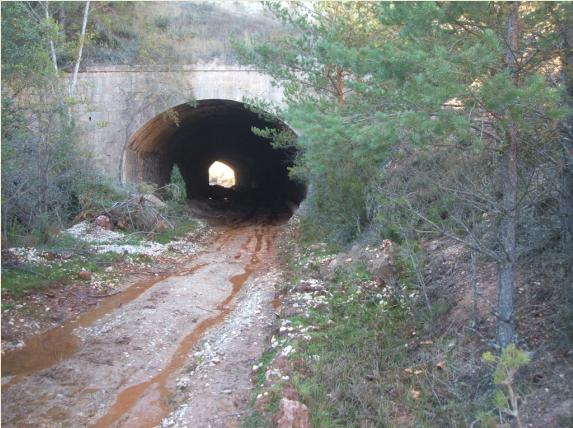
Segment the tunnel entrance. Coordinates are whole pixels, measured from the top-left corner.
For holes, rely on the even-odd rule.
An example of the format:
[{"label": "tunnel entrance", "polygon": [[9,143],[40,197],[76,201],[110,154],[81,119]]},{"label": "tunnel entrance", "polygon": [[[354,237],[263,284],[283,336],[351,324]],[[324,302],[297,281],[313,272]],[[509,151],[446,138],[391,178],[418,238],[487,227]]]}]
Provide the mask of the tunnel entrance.
[{"label": "tunnel entrance", "polygon": [[233,169],[224,163],[219,161],[215,161],[209,168],[209,186],[220,186],[226,188],[233,188],[236,182],[235,177],[235,173]]},{"label": "tunnel entrance", "polygon": [[[296,153],[291,149],[274,149],[268,140],[253,133],[252,127],[283,129],[287,126],[278,120],[262,117],[240,102],[225,100],[202,100],[193,105],[183,104],[171,109],[175,114],[161,114],[150,120],[131,137],[125,149],[122,168],[123,181],[138,182],[151,182],[161,187],[169,183],[173,167],[177,165],[185,182],[187,195],[191,203],[202,202],[205,209],[258,211],[269,210],[291,214],[305,196],[305,187],[300,183],[291,180],[288,175],[288,169],[293,163]],[[210,183],[210,169],[218,161],[232,170],[235,182],[230,186]]]}]

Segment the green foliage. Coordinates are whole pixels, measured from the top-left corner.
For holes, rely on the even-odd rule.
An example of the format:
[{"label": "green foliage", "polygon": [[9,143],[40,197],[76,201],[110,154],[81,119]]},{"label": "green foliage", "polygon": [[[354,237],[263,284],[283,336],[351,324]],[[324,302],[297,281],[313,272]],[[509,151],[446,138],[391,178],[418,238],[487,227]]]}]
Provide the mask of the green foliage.
[{"label": "green foliage", "polygon": [[187,197],[187,191],[185,182],[178,166],[174,165],[171,173],[170,182],[172,185],[169,189],[169,199],[174,201],[181,202],[186,201]]},{"label": "green foliage", "polygon": [[157,234],[154,239],[158,243],[165,244],[178,238],[182,238],[191,232],[195,231],[197,228],[197,222],[191,219],[179,219],[176,223],[173,228]]},{"label": "green foliage", "polygon": [[137,189],[138,193],[143,194],[153,194],[158,190],[158,186],[156,183],[143,181],[138,183],[137,184]]},{"label": "green foliage", "polygon": [[263,384],[266,379],[265,376],[266,369],[268,368],[276,355],[276,350],[268,349],[263,354],[260,359],[259,365],[260,367],[258,370],[256,384],[259,388]]},{"label": "green foliage", "polygon": [[169,26],[170,22],[170,18],[167,16],[156,16],[154,20],[154,23],[156,27],[163,31],[166,31]]},{"label": "green foliage", "polygon": [[[572,21],[572,9],[563,3],[519,5],[519,27],[508,35],[508,20],[512,5],[507,3],[379,2],[326,2],[312,5],[270,2],[268,9],[292,31],[271,41],[244,41],[234,43],[241,61],[264,71],[285,89],[285,108],[254,101],[250,103],[275,114],[297,131],[297,137],[255,129],[279,147],[294,147],[300,152],[290,175],[308,183],[309,193],[301,211],[304,237],[343,244],[366,232],[376,239],[391,237],[405,245],[397,260],[406,288],[423,286],[423,267],[414,243],[426,238],[445,235],[496,261],[535,260],[541,254],[553,254],[559,231],[559,140],[567,137],[559,127],[566,114],[559,64],[562,56],[559,26]],[[392,321],[393,311],[375,319],[366,301],[355,305],[347,298],[353,282],[348,280],[340,294],[333,288],[329,315],[335,323],[325,328],[318,314],[311,314],[310,321],[321,326],[320,332],[301,352],[307,355],[319,349],[320,363],[309,362],[312,374],[298,384],[318,426],[353,426],[365,420],[381,426],[389,424],[380,401],[367,402],[370,396],[383,397],[388,375],[380,386],[377,375],[368,387],[362,384],[369,358],[375,359],[374,372],[409,358],[396,353],[396,361],[384,358],[393,352],[394,325],[384,324]],[[465,389],[464,394],[434,372],[418,383],[422,394],[409,405],[422,425],[468,425],[482,405],[469,409],[460,398],[475,394]],[[494,379],[501,386],[495,398],[499,410],[519,420],[516,396],[512,388],[513,374],[528,361],[523,352],[509,346],[499,358]],[[432,305],[427,298],[428,315],[412,314],[414,318],[432,322],[449,309],[447,304]],[[510,198],[507,176],[516,179],[515,208],[504,205]],[[508,167],[509,147],[516,142],[516,171]],[[516,220],[516,235],[501,227]],[[518,38],[517,46],[509,53],[509,36]],[[483,411],[479,419],[486,425],[492,422]],[[503,247],[515,237],[516,249]],[[419,332],[432,329],[423,322]],[[563,255],[554,258],[563,266]],[[397,298],[398,307],[409,307]],[[374,332],[384,332],[381,340]],[[404,394],[393,392],[404,401]],[[537,274],[533,267],[523,268]]]},{"label": "green foliage", "polygon": [[504,348],[500,356],[494,356],[490,351],[483,354],[482,359],[484,362],[497,364],[493,375],[493,382],[497,385],[503,385],[513,380],[513,378],[518,369],[530,362],[528,355],[524,351],[517,348],[515,344],[511,344]]},{"label": "green foliage", "polygon": [[[463,343],[463,338],[443,336],[443,331],[434,320],[447,309],[442,305],[434,305],[432,317],[413,309],[407,288],[401,282],[383,289],[372,287],[367,274],[360,266],[355,272],[342,272],[335,280],[325,282],[326,290],[324,303],[319,309],[305,309],[303,313],[287,317],[294,330],[307,329],[307,339],[286,340],[296,351],[291,358],[294,369],[288,373],[303,402],[310,408],[311,426],[358,426],[366,420],[373,426],[469,426],[477,413],[487,408],[487,387],[483,382],[485,370],[479,363],[480,353]],[[328,252],[325,246],[310,248],[306,247],[301,253],[285,247],[286,254],[295,258],[290,262],[294,275],[290,286],[304,282],[305,278],[316,276],[315,267]]]},{"label": "green foliage", "polygon": [[70,215],[96,213],[100,212],[104,209],[108,208],[115,202],[123,200],[127,198],[131,189],[129,186],[122,186],[110,179],[93,173],[75,183],[73,197],[73,204]]},{"label": "green foliage", "polygon": [[[280,147],[294,147],[300,152],[290,175],[308,183],[309,191],[301,213],[305,238],[346,244],[365,231],[377,239],[390,237],[409,247],[396,258],[406,290],[423,284],[423,270],[415,243],[425,238],[445,235],[494,260],[533,260],[553,254],[559,231],[559,140],[567,137],[559,127],[567,112],[562,99],[559,26],[572,20],[572,9],[563,3],[519,5],[519,30],[508,35],[509,3],[377,2],[328,2],[312,5],[271,2],[269,8],[292,32],[270,41],[235,42],[241,61],[264,71],[285,89],[286,107],[270,106],[263,101],[250,103],[276,115],[298,132],[295,136],[254,129]],[[311,374],[296,381],[317,426],[355,426],[366,420],[376,426],[390,425],[382,402],[393,394],[393,405],[405,403],[417,417],[416,425],[449,426],[469,425],[476,413],[485,427],[494,423],[480,400],[485,394],[478,378],[461,382],[455,371],[426,372],[426,378],[412,381],[421,392],[418,397],[407,401],[401,378],[391,391],[384,390],[399,371],[380,373],[389,367],[413,363],[402,351],[398,331],[404,335],[409,323],[396,318],[402,311],[421,323],[417,331],[430,332],[432,322],[449,309],[447,304],[428,305],[427,316],[406,311],[409,307],[397,298],[397,309],[376,318],[366,299],[359,302],[349,299],[354,282],[347,278],[330,290],[329,309],[310,314],[308,322],[319,326],[319,332],[300,351],[307,360]],[[500,387],[493,398],[500,411],[520,420],[513,384],[513,374],[527,362],[526,354],[511,345],[498,357],[490,357],[496,365],[494,380]],[[509,255],[504,242],[515,236],[501,236],[500,225],[516,219],[516,249]],[[507,167],[508,147],[517,140],[510,135],[513,128],[518,136],[516,154],[517,172]],[[516,207],[503,206],[509,196],[506,175],[516,178]],[[509,53],[508,36],[517,37],[519,46]],[[428,355],[418,353],[419,360],[428,361]],[[362,381],[367,375],[374,379],[366,385]],[[479,403],[467,406],[476,395]],[[311,358],[314,353],[320,356],[320,363]],[[563,266],[563,255],[554,258]],[[525,266],[534,275],[540,270]],[[334,322],[325,326],[325,316]]]},{"label": "green foliage", "polygon": [[[271,2],[269,9],[293,31],[272,41],[235,43],[241,60],[266,72],[285,89],[286,107],[270,109],[297,131],[296,142],[280,134],[267,135],[277,145],[296,146],[299,154],[290,175],[307,183],[309,190],[303,211],[303,230],[307,235],[344,245],[365,232],[378,237],[421,238],[443,234],[498,262],[511,259],[509,271],[514,272],[521,255],[550,247],[553,234],[541,232],[543,224],[556,225],[560,218],[557,211],[543,213],[535,209],[548,200],[559,201],[559,176],[566,176],[559,164],[561,142],[570,140],[559,127],[567,113],[559,84],[560,40],[554,34],[572,10],[561,5],[517,5],[519,25],[511,27],[516,44],[509,53],[508,17],[513,13],[510,4],[422,3],[325,2],[311,7]],[[513,300],[513,273],[497,285],[507,291],[499,294]],[[499,302],[500,314],[512,305]],[[507,337],[513,336],[513,325],[507,324]]]},{"label": "green foliage", "polygon": [[[333,308],[326,319],[323,314],[313,313],[304,323],[319,325],[320,332],[313,335],[312,344],[303,350],[303,357],[311,369],[312,376],[297,381],[297,387],[301,393],[303,400],[312,407],[311,417],[314,426],[353,426],[365,418],[375,420],[380,424],[388,423],[387,404],[382,397],[394,386],[386,382],[375,367],[383,368],[389,371],[404,364],[405,360],[405,348],[400,346],[405,325],[404,308],[397,306],[381,317],[379,306],[374,302],[365,304],[358,301],[350,302],[347,294],[334,291],[334,295],[330,302]],[[320,360],[316,360],[312,355],[320,355]],[[365,382],[364,378],[371,378],[371,382]],[[358,361],[372,363],[354,364]]]},{"label": "green foliage", "polygon": [[30,235],[33,241],[45,242],[51,233],[68,221],[73,214],[73,206],[77,205],[75,189],[82,178],[89,179],[90,170],[84,155],[77,150],[74,124],[70,117],[65,90],[51,60],[48,41],[58,41],[59,27],[54,21],[34,17],[33,5],[22,2],[2,4],[2,184],[2,224],[3,246]]},{"label": "green foliage", "polygon": [[[298,132],[298,138],[255,131],[272,139],[277,146],[296,146],[300,154],[290,175],[308,183],[311,189],[306,201],[305,230],[312,236],[324,236],[333,241],[348,242],[373,225],[386,236],[397,237],[399,226],[409,228],[425,223],[422,217],[412,220],[412,207],[432,222],[464,238],[485,212],[500,212],[495,204],[466,199],[462,205],[457,190],[465,188],[456,175],[465,172],[456,167],[455,152],[466,157],[465,169],[479,167],[484,158],[489,157],[487,183],[478,178],[474,184],[484,187],[479,192],[492,196],[488,202],[495,201],[499,189],[493,178],[499,173],[499,159],[491,155],[504,145],[506,119],[495,121],[507,112],[520,128],[525,156],[555,139],[545,131],[548,121],[561,116],[559,93],[538,70],[556,55],[555,37],[546,32],[535,41],[523,41],[547,48],[547,56],[540,58],[521,81],[516,83],[500,61],[505,44],[505,6],[483,4],[395,3],[323,3],[311,9],[301,6],[285,7],[278,2],[270,2],[269,9],[292,31],[283,37],[268,41],[235,42],[241,61],[261,68],[285,88],[286,108],[272,108],[260,101],[260,107],[274,112]],[[417,174],[415,170],[408,171],[409,188],[392,196],[376,182],[392,163],[420,155],[428,147],[427,161],[440,149],[451,165],[422,165],[428,174]],[[543,28],[553,11],[537,5],[531,11],[522,13],[531,29]],[[487,133],[501,136],[494,144],[484,136],[484,113],[489,116]],[[549,138],[540,142],[540,134]],[[416,179],[423,190],[416,189]]]},{"label": "green foliage", "polygon": [[516,374],[519,369],[529,363],[529,357],[524,351],[517,348],[513,343],[504,348],[498,357],[489,352],[484,353],[482,357],[483,361],[490,364],[495,364],[495,370],[493,374],[493,381],[495,385],[499,385],[502,387],[495,390],[492,400],[496,408],[503,414],[509,415],[517,419],[518,426],[522,426],[519,417],[518,398],[514,390],[514,379]]},{"label": "green foliage", "polygon": [[1,4],[2,20],[2,80],[14,83],[16,79],[22,86],[27,85],[39,86],[47,80],[53,78],[53,66],[49,57],[49,53],[45,47],[49,39],[54,37],[57,32],[57,26],[52,22],[46,22],[36,23],[30,16],[23,2],[11,2]]},{"label": "green foliage", "polygon": [[[365,200],[365,190],[368,177],[376,168],[376,163],[384,158],[386,146],[382,136],[375,129],[356,126],[353,121],[354,111],[344,105],[350,71],[343,66],[348,60],[338,57],[367,39],[366,33],[377,27],[373,21],[364,20],[365,14],[372,13],[372,5],[353,3],[316,5],[317,15],[332,20],[337,31],[324,27],[322,22],[313,20],[314,15],[304,8],[286,8],[274,3],[269,6],[277,17],[292,28],[291,34],[270,43],[263,42],[253,47],[246,43],[235,42],[236,49],[244,62],[253,63],[262,68],[285,87],[288,108],[278,112],[280,117],[293,128],[300,132],[295,142],[292,134],[278,133],[265,135],[278,147],[297,147],[300,155],[291,171],[291,177],[311,184],[312,188],[307,198],[308,214],[305,218],[305,228],[310,235],[327,236],[330,240],[342,243],[348,242],[361,233],[366,220]],[[342,46],[338,45],[341,35],[347,36],[347,43]],[[270,110],[262,103],[261,110]]]},{"label": "green foliage", "polygon": [[412,241],[407,239],[403,239],[399,249],[395,255],[395,260],[396,268],[399,273],[399,280],[407,290],[416,290],[419,286],[419,270],[423,268],[422,257],[422,251],[420,243],[416,241]]},{"label": "green foliage", "polygon": [[154,193],[161,196],[166,203],[166,207],[162,210],[162,214],[170,223],[168,228],[162,232],[153,235],[153,239],[158,242],[164,244],[176,239],[182,238],[197,229],[198,223],[189,217],[189,213],[187,209],[187,204],[186,185],[177,165],[174,165],[171,174],[171,180],[169,184],[160,189],[154,188],[148,188],[146,193]]},{"label": "green foliage", "polygon": [[1,310],[2,312],[6,310],[10,310],[10,309],[14,308],[14,304],[12,303],[8,303],[2,302],[1,305]]}]

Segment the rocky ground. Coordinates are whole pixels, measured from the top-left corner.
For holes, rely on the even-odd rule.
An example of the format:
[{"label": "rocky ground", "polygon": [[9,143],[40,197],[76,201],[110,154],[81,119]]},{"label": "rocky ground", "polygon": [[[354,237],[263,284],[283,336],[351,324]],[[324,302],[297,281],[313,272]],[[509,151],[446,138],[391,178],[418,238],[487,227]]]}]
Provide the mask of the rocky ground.
[{"label": "rocky ground", "polygon": [[273,303],[276,288],[283,280],[281,272],[274,269],[246,284],[238,298],[236,308],[222,325],[208,332],[193,354],[193,360],[186,368],[186,373],[176,380],[177,389],[171,401],[178,403],[175,410],[162,423],[162,427],[226,427],[241,426],[247,413],[247,406],[252,397],[254,386],[251,380],[253,368],[268,346],[271,328],[276,318],[276,307]]}]

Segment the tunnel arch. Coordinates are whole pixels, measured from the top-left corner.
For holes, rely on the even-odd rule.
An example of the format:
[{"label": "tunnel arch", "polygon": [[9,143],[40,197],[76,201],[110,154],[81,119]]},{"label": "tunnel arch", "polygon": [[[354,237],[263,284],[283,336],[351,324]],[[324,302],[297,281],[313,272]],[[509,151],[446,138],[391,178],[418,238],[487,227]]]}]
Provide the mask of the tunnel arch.
[{"label": "tunnel arch", "polygon": [[210,99],[176,106],[167,113],[159,114],[147,122],[132,135],[124,150],[121,175],[124,182],[151,182],[161,187],[169,183],[172,169],[177,164],[185,181],[189,198],[211,197],[214,190],[209,184],[209,167],[216,161],[220,161],[232,168],[235,174],[235,185],[232,189],[238,194],[247,194],[262,200],[282,200],[290,205],[300,203],[306,194],[304,186],[289,179],[287,170],[293,163],[296,153],[291,149],[273,149],[267,140],[254,134],[251,127],[272,127],[280,129],[288,126],[275,118],[262,117],[243,103],[230,100]]}]

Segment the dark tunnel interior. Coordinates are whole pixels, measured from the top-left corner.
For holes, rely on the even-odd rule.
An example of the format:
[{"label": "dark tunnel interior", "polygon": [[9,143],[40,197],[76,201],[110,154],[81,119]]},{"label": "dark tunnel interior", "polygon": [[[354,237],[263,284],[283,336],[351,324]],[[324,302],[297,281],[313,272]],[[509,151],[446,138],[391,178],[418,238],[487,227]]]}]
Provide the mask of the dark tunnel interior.
[{"label": "dark tunnel interior", "polygon": [[[126,148],[122,167],[124,180],[134,182],[144,181],[154,183],[161,187],[169,183],[173,166],[178,166],[185,181],[187,193],[191,205],[203,211],[216,211],[220,213],[236,211],[252,213],[256,211],[269,210],[276,215],[290,215],[304,198],[306,190],[303,184],[290,180],[287,168],[292,165],[296,152],[286,149],[274,149],[267,139],[257,136],[252,131],[252,127],[262,128],[267,127],[281,128],[287,126],[277,120],[262,118],[242,103],[228,100],[204,100],[192,105],[183,104],[174,108],[175,115],[161,114],[149,121],[132,136]],[[234,170],[235,185],[230,188],[209,184],[209,167],[216,161],[223,162]]]}]

